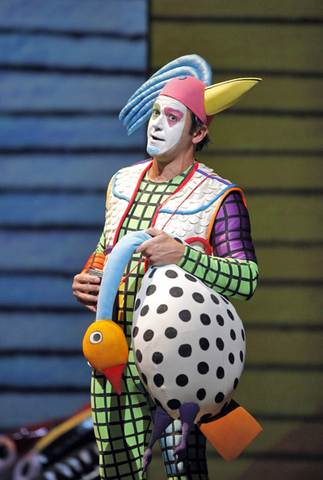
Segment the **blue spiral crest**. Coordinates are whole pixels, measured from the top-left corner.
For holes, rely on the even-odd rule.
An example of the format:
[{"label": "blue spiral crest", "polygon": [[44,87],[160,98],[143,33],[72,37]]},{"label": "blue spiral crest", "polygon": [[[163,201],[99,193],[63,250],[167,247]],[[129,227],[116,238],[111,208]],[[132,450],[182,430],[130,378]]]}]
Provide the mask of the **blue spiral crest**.
[{"label": "blue spiral crest", "polygon": [[130,98],[119,114],[119,118],[126,127],[128,136],[150,118],[151,110],[155,100],[167,82],[174,78],[183,75],[196,77],[208,86],[212,83],[212,71],[210,66],[201,56],[194,54],[180,57],[167,64],[150,77]]}]

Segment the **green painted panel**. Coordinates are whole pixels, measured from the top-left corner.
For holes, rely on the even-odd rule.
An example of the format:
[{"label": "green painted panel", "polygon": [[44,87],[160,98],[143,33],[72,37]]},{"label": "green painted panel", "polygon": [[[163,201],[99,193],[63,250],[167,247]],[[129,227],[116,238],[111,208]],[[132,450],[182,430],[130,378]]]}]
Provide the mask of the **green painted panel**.
[{"label": "green painted panel", "polygon": [[290,416],[311,417],[318,414],[323,398],[323,393],[321,388],[323,372],[311,372],[268,370],[264,371],[248,370],[246,368],[234,399],[249,412],[256,417],[264,414],[269,415]]},{"label": "green painted panel", "polygon": [[[189,53],[193,50],[207,60],[214,69],[238,69],[244,71],[247,77],[249,69],[261,76],[269,70],[318,72],[320,68],[323,50],[322,35],[322,30],[319,25],[305,26],[276,25],[230,24],[219,24],[192,22],[178,24],[171,22],[152,22],[152,69],[155,70],[175,58]],[[192,43],[192,39],[198,39],[193,49],[189,47]]]},{"label": "green painted panel", "polygon": [[[246,197],[251,220],[253,238],[255,242],[264,240],[287,241],[322,241],[323,235],[322,210],[322,200],[320,195],[311,195],[303,196],[295,194],[287,195],[280,194],[274,195],[250,194]],[[278,263],[274,260],[278,272],[280,267]]]},{"label": "green painted panel", "polygon": [[215,153],[213,154],[207,149],[197,155],[199,161],[209,166],[222,177],[236,183],[244,190],[259,188],[268,190],[277,188],[286,190],[295,188],[298,189],[321,188],[323,175],[323,164],[322,159],[318,156],[312,156],[274,155],[257,155],[252,156],[248,155],[224,155]]},{"label": "green painted panel", "polygon": [[314,152],[323,150],[323,122],[322,118],[314,118],[288,117],[276,115],[271,116],[263,115],[244,115],[234,114],[233,108],[230,113],[224,112],[213,121],[210,127],[210,136],[213,142],[212,149],[226,149],[228,152],[238,150],[256,151],[260,150],[264,153],[276,150],[286,150],[289,152],[307,151]]},{"label": "green painted panel", "polygon": [[[273,77],[264,75],[262,83],[253,89],[252,93],[244,98],[243,101],[239,102],[234,108],[238,110],[245,108],[273,111],[275,110],[291,114],[303,114],[307,113],[317,114],[322,111],[323,105],[322,88],[323,90],[323,80],[320,78]],[[214,75],[213,79],[214,83],[226,80],[232,78],[232,74],[220,75],[222,76]]]},{"label": "green painted panel", "polygon": [[322,288],[320,285],[314,286],[292,285],[280,284],[279,280],[270,284],[264,285],[260,283],[254,295],[250,301],[246,302],[235,300],[231,300],[243,321],[248,335],[248,325],[272,325],[273,327],[285,324],[291,327],[307,327],[313,325],[321,325],[322,319],[323,303]]},{"label": "green painted panel", "polygon": [[269,2],[261,2],[254,0],[246,2],[239,0],[231,0],[224,2],[215,2],[208,0],[199,0],[198,4],[193,0],[158,0],[151,1],[151,9],[152,15],[165,16],[191,16],[196,18],[212,16],[216,17],[227,16],[234,18],[240,18],[246,16],[251,17],[261,17],[265,19],[273,17],[297,19],[299,16],[321,18],[323,17],[322,6],[315,0],[311,0],[304,2],[297,0],[284,0],[284,2],[277,0],[272,0]]},{"label": "green painted panel", "polygon": [[[320,455],[321,451],[320,443],[318,440],[323,433],[323,424],[312,421],[303,422],[299,421],[290,421],[258,420],[264,430],[248,448],[247,453],[266,453],[273,452],[282,454],[286,454],[290,453],[294,450],[302,451],[304,454],[311,455]],[[307,441],[302,445],[300,436],[294,434],[301,429]]]},{"label": "green painted panel", "polygon": [[287,246],[281,247],[278,246],[268,247],[257,246],[256,252],[262,280],[278,279],[278,276],[280,280],[319,280],[323,281],[323,273],[321,261],[323,258],[323,247],[316,246],[304,247],[300,246],[298,247]]},{"label": "green painted panel", "polygon": [[318,368],[323,365],[323,352],[322,348],[323,342],[323,332],[313,331],[314,332],[302,331],[278,330],[271,331],[270,328],[262,330],[255,330],[247,329],[247,346],[246,365],[253,365],[258,364],[262,365],[267,364],[280,368],[283,366],[301,366],[305,368]]}]

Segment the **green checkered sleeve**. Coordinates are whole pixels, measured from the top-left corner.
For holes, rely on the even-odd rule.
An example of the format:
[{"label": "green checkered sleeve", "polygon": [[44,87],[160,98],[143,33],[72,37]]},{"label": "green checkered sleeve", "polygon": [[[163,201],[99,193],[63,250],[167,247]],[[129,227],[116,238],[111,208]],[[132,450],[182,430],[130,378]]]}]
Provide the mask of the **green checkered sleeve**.
[{"label": "green checkered sleeve", "polygon": [[202,253],[187,245],[182,259],[178,264],[181,268],[197,277],[210,288],[223,295],[246,300],[251,298],[257,286],[258,272],[258,266],[254,261],[229,258],[213,257]]}]

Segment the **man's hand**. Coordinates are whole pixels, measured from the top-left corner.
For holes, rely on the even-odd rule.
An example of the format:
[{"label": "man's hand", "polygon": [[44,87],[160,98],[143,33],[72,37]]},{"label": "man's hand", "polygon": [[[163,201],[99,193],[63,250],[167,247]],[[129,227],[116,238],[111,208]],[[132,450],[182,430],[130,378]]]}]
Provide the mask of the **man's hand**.
[{"label": "man's hand", "polygon": [[164,232],[154,228],[150,228],[144,231],[154,238],[147,240],[137,247],[136,253],[142,253],[147,259],[149,266],[160,266],[179,263],[183,256],[185,251],[185,245],[179,242]]},{"label": "man's hand", "polygon": [[101,278],[84,273],[80,273],[74,277],[74,281],[72,287],[74,296],[78,302],[84,305],[92,311],[96,312],[96,306],[98,299],[98,294],[100,290],[100,284]]}]

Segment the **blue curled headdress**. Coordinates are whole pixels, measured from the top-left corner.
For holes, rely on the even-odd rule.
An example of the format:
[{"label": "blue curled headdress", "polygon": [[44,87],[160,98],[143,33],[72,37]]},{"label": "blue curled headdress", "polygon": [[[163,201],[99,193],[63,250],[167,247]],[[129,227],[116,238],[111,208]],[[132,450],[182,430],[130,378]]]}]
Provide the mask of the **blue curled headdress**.
[{"label": "blue curled headdress", "polygon": [[192,76],[197,78],[208,86],[212,83],[212,71],[210,66],[201,56],[194,54],[180,57],[167,64],[150,77],[130,98],[119,114],[119,118],[127,128],[127,134],[129,135],[151,117],[151,110],[156,99],[159,94],[168,81],[179,76]]}]

